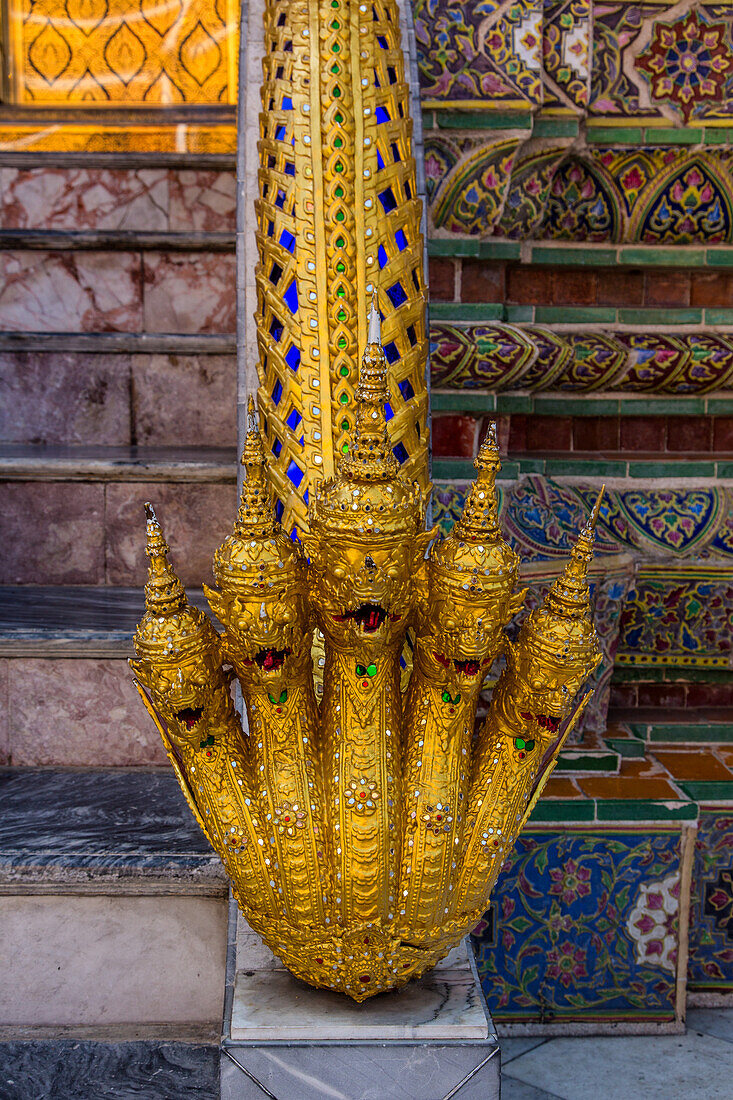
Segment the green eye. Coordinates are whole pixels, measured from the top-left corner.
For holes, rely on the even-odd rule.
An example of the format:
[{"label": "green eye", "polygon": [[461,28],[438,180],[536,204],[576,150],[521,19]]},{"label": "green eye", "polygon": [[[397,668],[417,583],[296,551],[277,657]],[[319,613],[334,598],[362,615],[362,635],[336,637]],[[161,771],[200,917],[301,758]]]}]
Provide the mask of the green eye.
[{"label": "green eye", "polygon": [[374,677],[377,672],[377,668],[375,664],[370,664],[366,670],[368,677]]},{"label": "green eye", "polygon": [[526,743],[524,739],[519,737],[515,739],[515,747],[520,750],[526,749]]},{"label": "green eye", "polygon": [[460,703],[461,699],[461,695],[462,694],[458,693],[453,701],[456,704]]},{"label": "green eye", "polygon": [[444,690],[441,697],[443,702],[448,703],[452,702],[450,694],[447,690]]},{"label": "green eye", "polygon": [[531,751],[535,748],[535,744],[534,740],[530,740],[526,742],[526,747],[527,751]]},{"label": "green eye", "polygon": [[362,664],[356,664],[356,672],[358,676],[363,676],[367,674],[367,670]]},{"label": "green eye", "polygon": [[279,699],[279,703],[283,703],[286,702],[288,694],[287,689],[286,689],[282,691]]}]

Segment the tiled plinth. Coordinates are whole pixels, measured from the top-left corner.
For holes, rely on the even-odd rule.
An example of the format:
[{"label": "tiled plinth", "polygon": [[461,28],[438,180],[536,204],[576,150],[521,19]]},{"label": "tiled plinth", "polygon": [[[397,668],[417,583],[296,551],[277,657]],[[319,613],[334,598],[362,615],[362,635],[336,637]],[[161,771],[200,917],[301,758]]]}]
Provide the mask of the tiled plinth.
[{"label": "tiled plinth", "polygon": [[340,994],[314,989],[292,977],[250,933],[238,936],[239,952],[225,1054],[222,1061],[221,1100],[242,1100],[269,1095],[279,1100],[311,1100],[328,1097],[344,1100],[440,1100],[451,1095],[463,1100],[491,1100],[499,1095],[499,1053],[497,1040],[465,948],[461,947],[421,980],[358,1005]]}]

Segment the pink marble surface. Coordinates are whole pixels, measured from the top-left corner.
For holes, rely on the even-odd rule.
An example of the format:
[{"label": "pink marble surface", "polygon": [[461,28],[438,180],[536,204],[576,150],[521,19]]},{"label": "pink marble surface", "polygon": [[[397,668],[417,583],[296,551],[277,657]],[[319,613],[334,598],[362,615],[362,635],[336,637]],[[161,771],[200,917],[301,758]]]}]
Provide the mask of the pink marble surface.
[{"label": "pink marble surface", "polygon": [[214,551],[231,530],[236,511],[236,485],[219,485],[167,484],[159,483],[114,483],[107,486],[105,527],[106,543],[107,583],[111,585],[130,586],[143,585],[146,579],[147,561],[144,551],[145,529],[143,504],[148,500],[152,502],[164,527],[166,537],[171,547],[171,560],[184,583],[197,586],[203,583],[213,584],[211,565]]},{"label": "pink marble surface", "polygon": [[105,568],[104,553],[104,486],[100,484],[49,482],[0,482],[0,515],[2,519],[3,545],[0,557],[0,584],[103,584]]},{"label": "pink marble surface", "polygon": [[235,256],[227,254],[185,253],[144,253],[144,332],[190,333],[234,333],[236,327]]},{"label": "pink marble surface", "polygon": [[128,445],[130,441],[130,355],[22,352],[0,352],[0,439],[6,442],[64,444]]},{"label": "pink marble surface", "polygon": [[192,231],[223,232],[236,232],[236,178],[234,172],[202,171],[187,171],[169,172],[170,201],[169,214],[169,227],[171,231],[181,232]]},{"label": "pink marble surface", "polygon": [[133,413],[138,444],[156,446],[171,445],[236,446],[236,356],[196,356],[140,355],[132,357],[133,399]]},{"label": "pink marble surface", "polygon": [[115,331],[136,332],[142,328],[142,265],[140,254],[119,252],[79,252],[7,251],[0,255],[0,328],[19,331],[75,331],[88,332]]},{"label": "pink marble surface", "polygon": [[3,228],[90,229],[153,231],[166,231],[169,227],[168,219],[170,178],[176,174],[165,169],[118,169],[58,167],[52,165],[33,169],[0,168],[0,224]]},{"label": "pink marble surface", "polygon": [[99,766],[154,765],[166,763],[166,756],[158,733],[144,708],[132,681],[132,675],[125,659],[60,659],[26,658],[6,660],[11,753],[13,765],[22,766]]},{"label": "pink marble surface", "polygon": [[8,699],[8,660],[0,658],[0,765],[10,764],[9,714]]}]

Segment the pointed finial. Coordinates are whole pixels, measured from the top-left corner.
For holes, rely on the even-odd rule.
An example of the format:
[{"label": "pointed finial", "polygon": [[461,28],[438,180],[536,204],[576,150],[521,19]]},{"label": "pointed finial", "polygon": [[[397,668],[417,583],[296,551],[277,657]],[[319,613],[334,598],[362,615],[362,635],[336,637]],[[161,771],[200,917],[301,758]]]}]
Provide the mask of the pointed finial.
[{"label": "pointed finial", "polygon": [[248,429],[242,451],[241,463],[245,468],[245,475],[235,527],[235,533],[246,536],[271,534],[277,525],[273,509],[270,488],[266,473],[266,459],[262,437],[258,425],[254,398],[251,394],[248,400]]},{"label": "pointed finial", "polygon": [[375,288],[372,295],[371,304],[368,319],[368,331],[367,344],[381,344],[381,320],[378,305],[377,292]]},{"label": "pointed finial", "polygon": [[462,515],[453,528],[453,532],[458,539],[481,540],[494,540],[501,536],[498,515],[499,508],[495,484],[497,474],[501,468],[500,455],[498,447],[496,422],[491,422],[474,463],[478,473],[476,480],[472,485],[465,501]]},{"label": "pointed finial", "polygon": [[151,502],[145,502],[146,530],[146,553],[150,559],[148,578],[145,588],[146,609],[151,613],[162,616],[181,610],[187,603],[184,587],[168,561],[169,546],[166,541]]},{"label": "pointed finial", "polygon": [[571,618],[580,618],[590,612],[590,592],[587,580],[588,569],[593,557],[596,524],[605,490],[605,484],[600,491],[590,515],[580,532],[571,552],[571,558],[560,577],[554,582],[546,599],[546,606],[553,611]]}]

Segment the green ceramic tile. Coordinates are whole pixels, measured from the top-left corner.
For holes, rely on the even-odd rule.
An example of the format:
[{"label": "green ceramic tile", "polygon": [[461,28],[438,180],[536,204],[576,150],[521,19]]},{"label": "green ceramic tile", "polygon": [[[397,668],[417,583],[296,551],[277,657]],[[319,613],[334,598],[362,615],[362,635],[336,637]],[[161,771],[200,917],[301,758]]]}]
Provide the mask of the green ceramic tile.
[{"label": "green ceramic tile", "polygon": [[680,309],[619,309],[618,314],[619,323],[634,326],[652,325],[656,326],[663,325],[702,324],[703,310],[682,308]]},{"label": "green ceramic tile", "polygon": [[534,319],[535,308],[531,306],[506,306],[504,312],[506,321],[514,323],[531,323]]},{"label": "green ceramic tile", "polygon": [[435,412],[470,412],[489,413],[496,410],[496,395],[465,391],[447,393],[433,390],[430,396],[430,407]]},{"label": "green ceramic tile", "polygon": [[578,119],[543,118],[537,116],[534,121],[533,132],[533,137],[574,137],[578,135],[579,129],[579,123]]},{"label": "green ceramic tile", "polygon": [[596,799],[597,821],[646,821],[650,822],[672,820],[695,820],[699,814],[695,802],[642,800],[632,799]]},{"label": "green ceramic tile", "polygon": [[602,772],[608,774],[617,774],[619,770],[619,754],[613,751],[605,752],[601,751],[591,752],[575,749],[565,749],[559,754],[555,770],[565,773],[572,772]]},{"label": "green ceramic tile", "polygon": [[586,134],[588,143],[599,144],[607,143],[616,146],[622,146],[632,144],[640,144],[643,140],[643,132],[641,128],[621,126],[616,127],[587,125]]},{"label": "green ceramic tile", "polygon": [[628,727],[633,737],[645,742],[648,734],[648,724],[638,723],[630,723]]},{"label": "green ceramic tile", "polygon": [[522,474],[541,474],[546,472],[546,463],[544,459],[538,458],[523,457],[518,460],[518,465],[519,469]]},{"label": "green ceramic tile", "polygon": [[546,458],[546,473],[550,476],[621,477],[625,477],[627,472],[627,463],[623,461],[596,459]]},{"label": "green ceramic tile", "polygon": [[595,820],[595,811],[593,799],[540,799],[530,817],[529,821],[534,824],[546,822],[568,822],[591,821]]},{"label": "green ceramic tile", "polygon": [[503,241],[480,241],[463,237],[458,237],[449,239],[439,238],[429,238],[428,243],[428,252],[429,256],[441,257],[499,259],[519,259],[521,250],[519,243]]},{"label": "green ceramic tile", "polygon": [[659,247],[647,247],[625,248],[620,251],[619,262],[625,265],[634,266],[670,266],[674,267],[705,266],[706,258],[706,253],[703,249],[674,248],[663,246]]},{"label": "green ceramic tile", "polygon": [[692,799],[699,803],[706,803],[726,801],[733,802],[733,780],[731,781],[676,781],[677,785]]},{"label": "green ceramic tile", "polygon": [[532,114],[528,111],[513,111],[503,112],[491,109],[458,111],[452,110],[436,110],[436,119],[439,129],[532,129]]},{"label": "green ceramic tile", "polygon": [[655,742],[726,743],[733,743],[733,724],[697,723],[652,724],[649,731],[649,740]]},{"label": "green ceramic tile", "polygon": [[733,248],[717,248],[707,250],[707,262],[708,266],[712,266],[725,267],[733,265]]},{"label": "green ceramic tile", "polygon": [[602,416],[615,416],[619,414],[620,401],[616,399],[595,399],[584,397],[575,397],[569,394],[561,398],[538,395],[534,397],[534,413],[545,415]]},{"label": "green ceramic tile", "polygon": [[435,113],[432,111],[422,111],[422,126],[424,131],[432,130],[435,126]]},{"label": "green ceramic tile", "polygon": [[668,398],[620,398],[620,415],[625,416],[649,416],[704,415],[706,410],[704,398],[688,398],[684,397]]},{"label": "green ceramic tile", "polygon": [[603,739],[607,745],[620,756],[625,759],[630,758],[643,758],[646,754],[646,746],[642,741],[632,738],[611,738],[607,737]]},{"label": "green ceramic tile", "polygon": [[733,463],[727,462],[717,462],[716,467],[717,477],[723,480],[733,479]]},{"label": "green ceramic tile", "polygon": [[710,397],[706,399],[706,413],[709,415],[726,415],[733,414],[733,399],[729,398],[716,398]]},{"label": "green ceramic tile", "polygon": [[726,669],[709,667],[697,668],[690,666],[632,666],[615,667],[612,677],[612,683],[651,682],[660,682],[729,683],[733,682],[733,672]]},{"label": "green ceramic tile", "polygon": [[703,130],[687,127],[683,128],[648,127],[645,132],[645,139],[648,144],[700,144],[703,140]]},{"label": "green ceramic tile", "polygon": [[708,325],[733,325],[733,309],[727,308],[721,308],[711,309],[709,308],[705,310],[705,323]]},{"label": "green ceramic tile", "polygon": [[430,317],[434,320],[450,320],[472,322],[481,322],[503,319],[504,309],[503,305],[495,303],[452,303],[432,302],[430,306]]},{"label": "green ceramic tile", "polygon": [[[503,459],[501,470],[498,476],[498,480],[507,481],[513,481],[518,479],[520,472],[519,463],[515,461]],[[475,476],[475,470],[473,476]]]},{"label": "green ceramic tile", "polygon": [[434,459],[432,463],[432,477],[437,479],[450,480],[473,480],[475,476],[476,471],[472,460],[454,459]]},{"label": "green ceramic tile", "polygon": [[661,461],[639,462],[630,462],[628,472],[629,478],[667,478],[688,477],[713,478],[717,476],[716,466],[715,462],[673,460],[666,462]]},{"label": "green ceramic tile", "polygon": [[530,413],[533,411],[535,399],[531,396],[527,395],[500,394],[496,398],[496,411],[503,414],[519,414]]},{"label": "green ceramic tile", "polygon": [[730,128],[710,127],[705,127],[703,134],[703,139],[706,144],[730,144],[733,137],[733,132]]},{"label": "green ceramic tile", "polygon": [[617,262],[617,253],[615,249],[601,248],[591,245],[585,245],[577,248],[561,247],[533,246],[531,254],[532,263],[554,265],[591,266],[614,266]]},{"label": "green ceramic tile", "polygon": [[611,324],[616,321],[616,310],[612,308],[596,307],[582,307],[536,306],[535,311],[535,322],[540,323],[606,323]]}]

